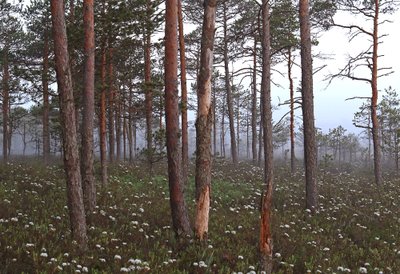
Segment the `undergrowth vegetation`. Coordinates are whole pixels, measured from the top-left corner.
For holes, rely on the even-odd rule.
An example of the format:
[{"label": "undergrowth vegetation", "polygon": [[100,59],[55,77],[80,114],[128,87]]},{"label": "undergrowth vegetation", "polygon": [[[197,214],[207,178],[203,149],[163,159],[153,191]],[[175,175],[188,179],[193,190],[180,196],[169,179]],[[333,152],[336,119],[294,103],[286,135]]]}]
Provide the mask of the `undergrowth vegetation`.
[{"label": "undergrowth vegetation", "polygon": [[[262,169],[243,162],[238,168],[221,161],[216,163],[213,174],[209,237],[207,244],[200,244],[191,239],[176,241],[171,226],[167,177],[161,172],[151,179],[147,178],[144,167],[121,165],[111,167],[110,183],[105,187],[98,186],[98,206],[91,216],[88,225],[89,249],[82,253],[71,240],[67,207],[64,174],[60,166],[43,167],[37,164],[9,164],[0,166],[0,273],[119,273],[124,272],[147,273],[255,273],[257,269],[257,257],[259,206],[262,187]],[[275,182],[273,220],[274,254],[274,273],[400,273],[400,179],[387,177],[382,188],[377,189],[369,175],[322,171],[319,178],[320,194],[320,211],[313,216],[305,210],[304,176],[300,171],[292,177],[286,168],[277,168]],[[185,190],[192,221],[194,216],[194,184],[193,175]]]}]

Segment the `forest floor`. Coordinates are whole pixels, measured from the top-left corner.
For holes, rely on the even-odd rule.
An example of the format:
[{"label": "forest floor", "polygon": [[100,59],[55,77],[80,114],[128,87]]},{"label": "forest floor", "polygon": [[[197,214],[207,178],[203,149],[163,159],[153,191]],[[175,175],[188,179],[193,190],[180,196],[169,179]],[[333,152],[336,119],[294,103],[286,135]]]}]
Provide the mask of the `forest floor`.
[{"label": "forest floor", "polygon": [[[45,167],[36,163],[0,165],[0,273],[118,273],[125,272],[146,273],[256,273],[258,258],[257,254],[259,215],[258,209],[262,188],[262,169],[242,162],[237,168],[219,160],[214,167],[212,186],[212,208],[210,212],[209,239],[207,244],[200,244],[191,240],[177,242],[171,227],[168,184],[163,167],[153,179],[146,179],[145,168],[139,166],[115,165],[110,168],[110,184],[103,188],[98,187],[98,208],[93,213],[89,227],[89,250],[82,254],[70,239],[70,235],[64,175],[61,165]],[[291,177],[287,168],[277,168],[276,174],[273,203],[274,273],[400,273],[400,178],[386,178],[384,185],[379,190],[372,182],[372,176],[355,171],[351,173],[321,171],[319,179],[320,193],[319,197],[320,211],[314,216],[304,209],[305,199],[304,176],[300,171]],[[191,217],[194,218],[194,184],[193,173],[186,192]]]}]

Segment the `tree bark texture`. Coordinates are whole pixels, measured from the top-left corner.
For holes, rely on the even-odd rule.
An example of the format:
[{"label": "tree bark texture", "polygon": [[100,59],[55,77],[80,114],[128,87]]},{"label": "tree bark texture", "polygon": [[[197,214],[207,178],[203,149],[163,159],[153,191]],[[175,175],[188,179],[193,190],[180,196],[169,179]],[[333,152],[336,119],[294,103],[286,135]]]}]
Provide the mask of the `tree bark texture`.
[{"label": "tree bark texture", "polygon": [[85,32],[84,47],[85,60],[84,67],[84,79],[82,125],[82,160],[81,167],[84,201],[86,212],[89,214],[95,210],[96,202],[96,193],[94,173],[94,142],[93,138],[94,122],[94,94],[95,72],[95,44],[94,21],[94,0],[84,0],[83,5],[84,19],[84,34]]},{"label": "tree bark texture", "polygon": [[224,0],[223,4],[224,6],[223,10],[224,20],[223,19],[224,25],[223,24],[224,32],[224,61],[225,79],[225,83],[227,99],[228,114],[229,122],[230,135],[231,151],[232,162],[236,165],[238,161],[237,149],[236,140],[234,120],[233,102],[232,95],[232,87],[230,83],[229,64],[228,49],[227,16],[226,14],[227,10],[226,3]]},{"label": "tree bark texture", "polygon": [[262,65],[261,102],[263,106],[263,116],[264,164],[264,182],[265,188],[261,200],[260,236],[259,240],[260,262],[261,271],[262,270],[269,274],[272,273],[272,267],[273,245],[271,229],[272,196],[273,186],[273,153],[272,130],[271,88],[271,66],[270,29],[269,12],[270,6],[268,0],[262,0]]},{"label": "tree bark texture", "polygon": [[304,131],[304,159],[306,183],[306,208],[314,212],[317,210],[318,204],[317,197],[318,199],[317,186],[317,168],[315,130],[313,95],[313,82],[312,59],[311,46],[310,27],[309,4],[309,0],[300,0],[299,7],[300,30],[301,42],[301,58],[302,80],[302,87],[301,91],[302,95],[303,129]]},{"label": "tree bark texture", "polygon": [[182,0],[178,0],[178,14],[179,36],[179,42],[180,64],[181,91],[181,97],[182,129],[182,179],[185,186],[188,180],[189,157],[188,148],[188,126],[187,105],[188,101],[187,92],[186,67],[185,47],[184,34],[183,24],[182,7]]},{"label": "tree bark texture", "polygon": [[180,140],[179,119],[179,106],[177,80],[178,59],[177,58],[178,49],[177,30],[178,4],[176,0],[166,0],[166,16],[165,39],[165,100],[167,144],[168,172],[169,181],[170,201],[172,219],[174,231],[178,237],[189,235],[191,231],[187,209],[184,197],[183,185],[181,177],[181,158],[179,140]]},{"label": "tree bark texture", "polygon": [[67,37],[65,21],[64,5],[64,1],[50,0],[51,8],[56,69],[57,83],[60,96],[60,102],[61,120],[63,136],[63,145],[64,167],[67,179],[67,196],[72,235],[73,239],[77,241],[79,248],[84,250],[87,246],[86,222],[81,181],[79,152],[78,148],[76,127],[75,122],[75,110],[72,86],[71,72],[69,64],[69,59],[67,45]]},{"label": "tree bark texture", "polygon": [[211,85],[213,65],[214,36],[217,0],[204,1],[204,12],[201,47],[200,64],[200,69],[198,77],[198,87],[197,91],[198,103],[198,107],[196,125],[196,172],[195,176],[196,192],[195,236],[201,241],[207,240],[210,204],[211,180],[211,166],[212,162],[211,151],[211,135],[212,121],[211,94]]}]

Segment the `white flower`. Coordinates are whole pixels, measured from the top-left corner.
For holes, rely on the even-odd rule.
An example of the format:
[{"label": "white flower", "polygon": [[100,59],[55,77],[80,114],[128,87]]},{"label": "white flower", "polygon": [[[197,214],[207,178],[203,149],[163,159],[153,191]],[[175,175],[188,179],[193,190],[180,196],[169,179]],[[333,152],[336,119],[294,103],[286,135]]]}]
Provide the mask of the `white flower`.
[{"label": "white flower", "polygon": [[243,260],[245,258],[241,255],[239,255],[238,258],[239,260]]},{"label": "white flower", "polygon": [[326,247],[322,250],[325,251],[329,251],[331,250],[327,247]]},{"label": "white flower", "polygon": [[280,258],[281,256],[281,254],[279,253],[275,253],[275,257]]},{"label": "white flower", "polygon": [[48,254],[44,252],[43,251],[40,255],[40,257],[42,257],[47,258],[48,256]]},{"label": "white flower", "polygon": [[122,272],[129,272],[129,269],[125,267],[123,267],[119,270]]},{"label": "white flower", "polygon": [[359,269],[359,273],[367,273],[367,269],[364,267],[360,267]]},{"label": "white flower", "polygon": [[114,258],[116,260],[121,260],[122,259],[120,255],[115,255]]}]

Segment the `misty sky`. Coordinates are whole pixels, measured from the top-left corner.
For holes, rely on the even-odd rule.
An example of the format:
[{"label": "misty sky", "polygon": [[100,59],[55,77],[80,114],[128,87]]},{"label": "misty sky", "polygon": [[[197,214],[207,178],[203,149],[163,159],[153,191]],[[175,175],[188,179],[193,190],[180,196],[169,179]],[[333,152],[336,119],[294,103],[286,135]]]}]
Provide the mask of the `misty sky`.
[{"label": "misty sky", "polygon": [[[325,133],[331,128],[341,125],[346,128],[350,132],[360,132],[360,129],[356,128],[352,125],[353,114],[356,112],[363,101],[359,100],[346,101],[346,98],[360,96],[362,97],[371,96],[371,90],[369,84],[364,82],[354,81],[347,79],[342,80],[336,79],[327,87],[328,82],[323,80],[331,73],[337,73],[339,68],[345,64],[349,53],[353,55],[361,50],[366,48],[369,44],[368,40],[364,37],[360,37],[349,43],[347,31],[335,28],[321,35],[319,39],[319,45],[312,48],[314,53],[321,53],[328,56],[333,59],[327,60],[314,60],[314,68],[324,64],[329,66],[314,76],[314,86],[315,108],[316,126],[322,128]],[[388,36],[383,38],[383,44],[379,45],[378,51],[385,56],[379,59],[379,66],[392,67],[394,73],[388,76],[384,77],[378,79],[378,87],[381,95],[384,89],[391,86],[400,93],[400,67],[399,63],[400,57],[399,49],[400,41],[398,33],[400,28],[399,11],[388,17],[394,23],[383,24],[380,29],[379,34],[388,34]],[[280,84],[284,86],[285,90],[273,87],[273,102],[277,104],[279,95],[281,101],[289,97],[287,79],[282,78]],[[353,18],[346,15],[339,14],[335,18],[337,22],[343,23],[348,22],[359,24],[362,19]],[[288,107],[284,106],[280,110],[275,112],[274,120],[278,120],[279,116],[287,112]],[[300,68],[296,68],[296,78],[295,87],[299,85],[300,73]],[[297,57],[296,62],[300,63],[300,58]],[[297,115],[301,115],[301,111],[297,110]],[[371,29],[368,24],[364,28]]]}]

